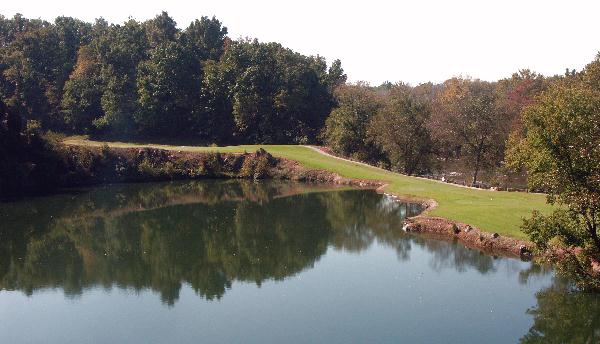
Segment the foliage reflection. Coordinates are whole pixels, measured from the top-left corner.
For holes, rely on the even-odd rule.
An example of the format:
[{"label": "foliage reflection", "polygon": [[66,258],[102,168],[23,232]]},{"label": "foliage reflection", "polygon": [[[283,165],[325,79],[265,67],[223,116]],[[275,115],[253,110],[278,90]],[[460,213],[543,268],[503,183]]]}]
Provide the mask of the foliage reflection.
[{"label": "foliage reflection", "polygon": [[[430,253],[429,264],[433,271],[452,269],[459,273],[474,271],[481,274],[497,272],[498,264],[495,258],[451,243],[408,234],[401,230],[403,218],[420,212],[419,205],[398,203],[369,190],[344,189],[332,186],[277,182],[257,183],[246,181],[198,181],[178,183],[125,185],[98,188],[83,192],[0,204],[0,290],[19,290],[29,295],[43,288],[60,288],[67,296],[79,296],[88,288],[120,288],[138,291],[148,289],[158,292],[165,303],[171,305],[177,301],[183,284],[189,285],[199,296],[208,300],[221,299],[234,282],[261,284],[268,280],[283,280],[313,266],[330,249],[357,252],[367,249],[375,242],[393,248],[400,262],[409,261],[412,247],[417,246]],[[600,336],[600,299],[593,295],[571,292],[568,283],[557,279],[550,287],[537,293],[537,305],[527,311],[534,317],[533,327],[520,341],[527,343],[569,342],[581,343],[597,341]],[[551,271],[535,265],[524,271],[516,262],[513,267],[523,283],[537,275],[548,275]],[[575,338],[569,333],[575,328],[578,334]]]}]

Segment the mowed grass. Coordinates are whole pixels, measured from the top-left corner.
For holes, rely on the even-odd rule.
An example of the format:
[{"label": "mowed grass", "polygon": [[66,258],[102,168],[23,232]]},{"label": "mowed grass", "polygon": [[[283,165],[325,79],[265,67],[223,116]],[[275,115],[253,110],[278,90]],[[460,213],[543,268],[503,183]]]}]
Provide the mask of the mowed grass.
[{"label": "mowed grass", "polygon": [[523,218],[528,218],[533,210],[538,210],[544,213],[549,213],[553,208],[545,202],[545,195],[529,193],[496,191],[473,189],[421,178],[407,176],[360,164],[347,161],[324,155],[308,147],[293,145],[248,145],[217,147],[177,146],[170,145],[91,141],[81,137],[75,137],[64,140],[65,144],[91,146],[101,146],[105,144],[115,148],[139,148],[144,147],[193,152],[214,152],[231,153],[252,152],[261,147],[276,156],[297,161],[307,168],[327,170],[348,178],[376,180],[388,183],[384,191],[401,196],[419,199],[434,199],[439,205],[427,214],[470,224],[484,230],[518,238],[527,238],[519,229]]}]

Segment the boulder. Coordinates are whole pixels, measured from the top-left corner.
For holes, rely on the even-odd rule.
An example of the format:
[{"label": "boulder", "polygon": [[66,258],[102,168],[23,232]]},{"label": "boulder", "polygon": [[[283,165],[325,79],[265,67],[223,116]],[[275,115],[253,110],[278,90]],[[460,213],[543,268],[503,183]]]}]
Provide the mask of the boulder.
[{"label": "boulder", "polygon": [[524,245],[520,245],[519,248],[519,252],[521,256],[531,256],[531,252],[528,247]]},{"label": "boulder", "polygon": [[449,230],[451,234],[452,234],[456,235],[460,233],[460,229],[459,228],[456,224],[452,224],[452,225]]}]

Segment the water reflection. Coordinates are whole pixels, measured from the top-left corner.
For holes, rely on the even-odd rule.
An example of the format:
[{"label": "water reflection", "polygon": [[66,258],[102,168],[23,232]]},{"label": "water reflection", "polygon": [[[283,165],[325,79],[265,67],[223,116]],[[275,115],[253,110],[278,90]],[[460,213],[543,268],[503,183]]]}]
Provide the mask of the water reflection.
[{"label": "water reflection", "polygon": [[[211,182],[205,181],[143,185],[127,185],[99,188],[84,192],[0,204],[0,290],[18,290],[28,295],[45,288],[58,288],[71,298],[80,295],[88,288],[121,288],[139,291],[149,289],[159,293],[163,302],[172,306],[178,300],[183,283],[189,285],[200,297],[210,300],[221,299],[236,281],[254,283],[259,286],[268,280],[283,280],[313,266],[330,249],[352,252],[365,251],[375,242],[393,249],[401,264],[408,263],[414,246],[427,253],[428,265],[435,272],[451,271],[461,274],[473,271],[480,274],[498,273],[498,259],[456,244],[408,234],[400,230],[403,218],[419,213],[419,206],[397,203],[372,191],[340,189],[330,186],[285,183],[281,182],[257,183],[242,181]],[[526,311],[534,320],[529,332],[521,338],[521,343],[597,343],[600,337],[600,299],[594,295],[572,293],[567,282],[555,278],[551,286],[536,293],[537,305]],[[553,273],[549,269],[531,264],[525,269],[516,260],[514,264],[502,264],[525,285],[534,278],[546,278]]]},{"label": "water reflection", "polygon": [[534,317],[534,324],[524,336],[520,339],[520,343],[534,344],[543,343],[579,343],[583,344],[600,342],[600,299],[595,295],[573,291],[570,282],[555,277],[553,285],[536,293],[537,305],[526,312]]},{"label": "water reflection", "polygon": [[0,216],[3,220],[0,268],[0,289],[21,290],[29,295],[41,288],[62,288],[67,295],[80,295],[84,289],[95,286],[141,289],[150,288],[159,292],[164,302],[172,304],[177,300],[182,283],[188,283],[199,295],[208,299],[221,298],[234,281],[255,282],[258,286],[267,279],[280,280],[293,275],[314,264],[326,251],[328,246],[351,251],[366,249],[376,237],[393,245],[401,255],[406,255],[409,246],[399,230],[403,217],[418,213],[419,206],[393,203],[372,192],[353,190],[329,192],[325,186],[282,183],[254,183],[243,181],[224,182],[195,182],[152,185],[128,185],[95,189],[82,194],[58,196],[2,205]]}]

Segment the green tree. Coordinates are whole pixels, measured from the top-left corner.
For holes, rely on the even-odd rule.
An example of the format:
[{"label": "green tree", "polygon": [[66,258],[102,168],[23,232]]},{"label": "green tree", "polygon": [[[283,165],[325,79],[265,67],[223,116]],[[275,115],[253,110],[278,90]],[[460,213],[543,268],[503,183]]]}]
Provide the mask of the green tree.
[{"label": "green tree", "polygon": [[371,122],[368,130],[368,134],[387,156],[393,168],[409,175],[429,170],[433,148],[433,142],[426,124],[430,115],[430,105],[423,99],[418,99],[407,86],[401,84],[393,87],[390,94],[386,99],[385,104],[378,112]]},{"label": "green tree", "polygon": [[153,49],[148,60],[141,62],[138,67],[137,79],[138,109],[135,116],[136,127],[139,132],[145,136],[162,137],[176,137],[180,135],[191,135],[194,128],[194,120],[198,110],[197,101],[200,91],[200,74],[201,68],[199,62],[177,42],[164,42]]},{"label": "green tree", "polygon": [[[579,219],[585,230],[581,239],[594,245],[596,249],[600,249],[600,240],[598,236],[600,216],[600,145],[600,92],[592,82],[571,82],[566,80],[550,87],[538,100],[536,104],[526,109],[523,116],[525,135],[522,140],[509,149],[509,160],[513,166],[526,166],[528,173],[528,182],[530,188],[547,192],[549,203],[557,203],[567,208],[571,216]],[[594,79],[589,68],[585,73],[584,79]]]},{"label": "green tree", "polygon": [[323,141],[337,153],[345,156],[349,156],[360,160],[373,162],[381,159],[381,152],[367,134],[370,123],[381,107],[382,101],[368,85],[360,83],[355,85],[348,85],[339,87],[335,92],[336,100],[338,105],[333,110],[325,122],[325,126],[321,134]]},{"label": "green tree", "polygon": [[93,49],[90,45],[85,45],[80,48],[76,65],[74,70],[69,79],[65,84],[62,102],[62,111],[63,119],[68,128],[79,133],[94,133],[94,121],[104,116],[104,114],[101,103],[101,99],[103,91],[103,82],[100,74],[101,66]]},{"label": "green tree", "polygon": [[232,115],[233,109],[232,110],[231,90],[235,81],[235,76],[231,64],[224,61],[220,62],[208,61],[204,64],[202,84],[200,93],[201,102],[204,107],[204,111],[199,113],[203,116],[202,121],[196,121],[196,127],[195,131],[210,142],[231,143],[234,138],[235,123]]},{"label": "green tree", "polygon": [[339,59],[335,59],[328,70],[328,85],[332,90],[339,86],[345,84],[347,80],[347,75],[345,74]]},{"label": "green tree", "polygon": [[231,73],[232,79],[229,89],[229,95],[235,127],[235,132],[239,140],[246,142],[283,143],[314,141],[318,131],[322,126],[332,106],[331,92],[327,85],[328,79],[327,66],[324,60],[318,57],[307,57],[287,49],[276,43],[261,43],[257,41],[242,40],[231,43],[220,61],[227,73]]},{"label": "green tree", "polygon": [[53,128],[61,128],[60,106],[64,84],[74,66],[79,46],[86,43],[89,39],[90,25],[75,19],[66,17],[60,17],[56,19],[54,24],[42,21],[33,21],[24,19],[19,14],[11,20],[0,19],[3,25],[2,40],[4,44],[0,54],[0,67],[4,81],[1,86],[0,92],[3,96],[19,114],[28,119],[34,119],[42,122],[45,126]]},{"label": "green tree", "polygon": [[151,48],[157,47],[157,46],[166,42],[172,42],[176,40],[179,33],[179,31],[176,26],[176,22],[169,16],[167,12],[163,11],[153,19],[147,21],[143,24],[146,34],[148,43]]},{"label": "green tree", "polygon": [[198,60],[202,61],[209,60],[213,60],[218,61],[224,52],[226,37],[227,39],[227,28],[223,26],[221,22],[214,17],[210,18],[204,16],[199,19],[194,20],[186,29],[182,35],[181,41],[188,46]]},{"label": "green tree", "polygon": [[136,84],[138,64],[147,58],[148,48],[147,37],[143,26],[135,20],[131,19],[123,25],[114,25],[110,27],[92,43],[94,48],[98,53],[99,62],[101,66],[100,71],[103,87],[101,102],[104,115],[93,122],[97,130],[107,131],[114,135],[121,136],[128,136],[135,132],[133,120],[133,115],[137,109],[137,89]]}]

